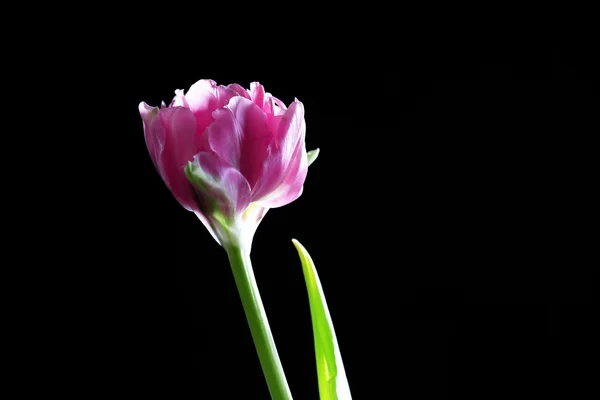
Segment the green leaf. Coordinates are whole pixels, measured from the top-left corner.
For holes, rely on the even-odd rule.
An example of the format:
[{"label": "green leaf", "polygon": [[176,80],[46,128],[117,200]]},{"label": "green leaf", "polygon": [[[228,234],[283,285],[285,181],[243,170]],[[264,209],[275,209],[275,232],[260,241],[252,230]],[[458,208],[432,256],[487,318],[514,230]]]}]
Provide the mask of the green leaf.
[{"label": "green leaf", "polygon": [[319,389],[321,400],[346,400],[351,399],[350,391],[334,329],[323,291],[314,263],[306,250],[296,239],[292,240],[299,254],[307,287],[313,330]]},{"label": "green leaf", "polygon": [[310,166],[317,158],[321,149],[317,148],[313,150],[307,152],[308,162],[308,166]]}]

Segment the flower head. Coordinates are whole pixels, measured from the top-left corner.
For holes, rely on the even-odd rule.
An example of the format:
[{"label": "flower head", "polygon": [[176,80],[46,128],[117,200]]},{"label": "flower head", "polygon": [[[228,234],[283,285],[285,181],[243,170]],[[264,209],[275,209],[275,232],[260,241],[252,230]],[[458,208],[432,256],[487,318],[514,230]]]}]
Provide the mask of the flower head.
[{"label": "flower head", "polygon": [[172,102],[159,108],[140,103],[139,110],[143,120],[145,140],[154,165],[168,187],[182,206],[196,214],[216,240],[223,246],[235,240],[249,248],[255,231],[268,209],[288,204],[301,195],[308,168],[307,152],[305,146],[304,106],[297,99],[288,106],[265,91],[259,83],[251,83],[249,91],[237,84],[222,86],[211,80],[199,80],[188,91],[178,90]]}]

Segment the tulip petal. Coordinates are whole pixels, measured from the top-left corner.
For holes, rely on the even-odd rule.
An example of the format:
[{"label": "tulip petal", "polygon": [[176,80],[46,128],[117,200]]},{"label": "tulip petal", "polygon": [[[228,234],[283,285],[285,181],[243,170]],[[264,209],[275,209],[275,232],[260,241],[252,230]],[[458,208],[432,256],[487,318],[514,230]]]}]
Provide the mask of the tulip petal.
[{"label": "tulip petal", "polygon": [[157,115],[159,109],[160,108],[151,106],[146,103],[142,101],[139,105],[138,108],[143,121],[147,126],[149,126],[151,122]]},{"label": "tulip petal", "polygon": [[[185,108],[163,108],[151,107],[144,103],[140,103],[140,113],[144,121],[144,136],[151,157],[156,168],[166,185],[180,204],[187,210],[195,213],[216,241],[220,242],[209,220],[202,214],[195,190],[185,175],[184,167],[187,163],[190,149],[189,145],[195,134],[195,121],[190,111]],[[172,150],[181,148],[185,151],[181,154],[167,154]]]},{"label": "tulip petal", "polygon": [[283,115],[276,134],[276,139],[279,143],[284,160],[289,160],[296,149],[298,141],[304,138],[305,129],[304,114],[304,108],[302,103],[298,101],[294,101]]},{"label": "tulip petal", "polygon": [[[158,141],[157,135],[151,133],[151,126],[152,122],[159,112],[160,108],[150,106],[144,102],[139,103],[139,111],[143,121],[144,131],[144,136],[147,147],[152,161],[158,170],[158,166],[157,162],[162,144]],[[162,141],[164,142],[164,138]]]},{"label": "tulip petal", "polygon": [[263,162],[266,158],[268,146],[272,141],[273,137],[265,121],[267,115],[252,101],[240,96],[231,99],[228,105],[214,112],[215,121],[210,125],[206,133],[211,150],[228,163],[240,171],[247,181],[252,188],[258,180],[262,172]]},{"label": "tulip petal", "polygon": [[270,193],[256,201],[263,207],[272,208],[280,207],[288,204],[300,197],[303,191],[303,185],[307,175],[308,165],[307,154],[303,143],[299,144],[298,148],[283,173],[283,177],[279,179],[278,183]]},{"label": "tulip petal", "polygon": [[267,122],[272,132],[277,132],[279,122],[286,109],[285,105],[278,99],[273,96],[267,92],[264,96],[264,100],[263,109],[268,117]]},{"label": "tulip petal", "polygon": [[284,114],[287,109],[287,108],[283,102],[269,93],[266,93],[266,97],[269,98],[273,105],[273,114],[276,115],[280,115]]},{"label": "tulip petal", "polygon": [[258,105],[258,106],[261,110],[264,109],[265,98],[265,94],[264,87],[257,82],[252,82],[250,85],[250,90],[251,98],[254,103]]},{"label": "tulip petal", "polygon": [[267,114],[268,118],[272,118],[273,117],[274,109],[274,104],[272,99],[268,93],[265,93],[264,95],[263,108],[262,106],[263,111]]},{"label": "tulip petal", "polygon": [[282,117],[281,115],[271,115],[267,120],[267,124],[269,128],[270,132],[274,134],[278,132],[278,128],[281,121]]},{"label": "tulip petal", "polygon": [[176,90],[175,91],[175,95],[176,94],[171,103],[168,107],[185,107],[189,108],[189,106],[186,98],[185,97],[184,92],[182,89],[178,89]]},{"label": "tulip petal", "polygon": [[273,208],[285,205],[296,199],[301,195],[308,168],[308,161],[305,146],[305,132],[304,111],[302,103],[296,101],[292,103],[279,122],[276,138],[269,147],[267,156],[260,179],[253,188],[253,201],[257,201],[264,207]]},{"label": "tulip petal", "polygon": [[188,108],[182,107],[162,109],[159,115],[166,134],[165,139],[164,149],[161,153],[160,160],[165,168],[165,171],[169,177],[184,177],[183,170],[188,161],[192,160],[194,155],[197,151],[195,140],[196,122],[194,116]]},{"label": "tulip petal", "polygon": [[[199,139],[214,119],[212,113],[216,110],[226,105],[232,97],[240,95],[236,91],[230,88],[218,85],[212,80],[200,80],[192,85],[185,95],[185,98],[189,106],[197,121],[196,134],[197,139]],[[200,139],[198,142],[201,143]]]},{"label": "tulip petal", "polygon": [[194,141],[195,129],[195,120],[192,113],[186,108],[177,107],[175,108],[162,108],[157,112],[157,116],[152,119],[149,126],[146,125],[144,130],[145,138],[150,154],[159,173],[178,201],[189,211],[198,210],[193,189],[186,178],[183,169],[187,162],[193,158],[195,147]]},{"label": "tulip petal", "polygon": [[194,161],[187,164],[185,171],[188,179],[202,192],[204,196],[212,201],[211,210],[203,210],[206,212],[218,212],[222,213],[224,217],[230,219],[242,214],[246,209],[250,203],[250,187],[247,181],[240,172],[218,156],[217,154],[208,152],[200,152],[194,156]]},{"label": "tulip petal", "polygon": [[227,86],[229,89],[234,90],[237,94],[250,100],[251,100],[251,97],[247,90],[240,85],[235,83]]}]

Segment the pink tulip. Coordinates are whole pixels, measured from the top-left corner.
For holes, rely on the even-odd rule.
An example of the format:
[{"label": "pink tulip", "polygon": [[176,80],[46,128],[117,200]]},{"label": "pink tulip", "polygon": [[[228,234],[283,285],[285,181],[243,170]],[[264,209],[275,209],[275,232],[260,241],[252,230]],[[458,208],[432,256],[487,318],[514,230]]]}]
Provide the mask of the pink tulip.
[{"label": "pink tulip", "polygon": [[236,241],[249,250],[254,232],[268,209],[285,205],[295,200],[301,195],[308,168],[307,154],[305,146],[304,106],[297,99],[287,108],[281,101],[265,91],[260,83],[252,83],[249,91],[237,84],[222,86],[211,80],[199,80],[184,94],[183,90],[175,90],[176,95],[169,106],[152,107],[140,102],[139,110],[143,120],[146,144],[154,165],[170,190],[183,207],[195,213],[217,241],[223,246]]}]

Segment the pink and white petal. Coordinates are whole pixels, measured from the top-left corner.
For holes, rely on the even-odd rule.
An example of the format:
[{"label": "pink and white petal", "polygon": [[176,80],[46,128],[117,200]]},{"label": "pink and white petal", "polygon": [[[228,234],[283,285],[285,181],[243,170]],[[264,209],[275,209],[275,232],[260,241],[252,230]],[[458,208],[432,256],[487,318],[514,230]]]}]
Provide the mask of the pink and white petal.
[{"label": "pink and white petal", "polygon": [[251,188],[246,179],[239,171],[234,168],[229,168],[222,172],[221,181],[221,186],[227,194],[231,204],[234,205],[236,215],[241,215],[246,209],[250,203],[251,195]]},{"label": "pink and white petal", "polygon": [[237,94],[250,100],[251,100],[251,97],[248,91],[240,85],[235,83],[227,86],[227,88],[228,88],[235,91]]},{"label": "pink and white petal", "polygon": [[151,122],[158,114],[159,109],[160,108],[151,106],[144,102],[140,102],[138,107],[140,115],[145,125],[149,126]]},{"label": "pink and white petal", "polygon": [[287,108],[283,102],[277,98],[271,95],[270,96],[274,104],[274,109],[273,111],[274,115],[280,115],[284,114],[287,109]]},{"label": "pink and white petal", "polygon": [[262,194],[258,192],[253,194],[252,201],[266,208],[274,208],[283,206],[290,203],[299,197],[303,190],[303,185],[307,176],[308,166],[307,153],[303,142],[299,143],[292,157],[289,162],[280,173],[279,178],[271,177],[265,181],[265,189],[268,189],[268,193]]},{"label": "pink and white petal", "polygon": [[273,96],[269,93],[265,93],[265,96],[263,109],[267,115],[267,123],[271,132],[275,134],[277,132],[279,123],[281,119],[281,115],[283,112],[275,103]]},{"label": "pink and white petal", "polygon": [[266,114],[252,101],[240,96],[231,99],[227,106],[214,112],[215,121],[210,125],[207,131],[209,145],[212,151],[239,171],[247,180],[251,187],[255,185],[261,174],[268,147],[273,140],[273,136],[266,123]]},{"label": "pink and white petal", "polygon": [[281,122],[282,116],[280,115],[271,115],[267,120],[267,124],[270,131],[272,133],[274,137],[277,136],[278,131],[280,122]]},{"label": "pink and white petal", "polygon": [[184,95],[184,90],[180,89],[176,89],[178,90],[175,90],[175,95],[172,101],[169,106],[170,107],[185,107],[189,108],[189,106],[186,99]]},{"label": "pink and white petal", "polygon": [[250,85],[250,92],[252,101],[262,110],[264,110],[265,96],[265,94],[264,87],[257,82],[252,82]]},{"label": "pink and white petal", "polygon": [[264,109],[267,114],[276,116],[284,114],[287,109],[286,105],[267,91],[265,94],[265,99],[264,103],[265,103]]},{"label": "pink and white petal", "polygon": [[193,84],[185,94],[185,96],[190,108],[194,114],[201,110],[210,113],[216,108],[216,103],[215,105],[216,98],[215,94],[217,86],[215,81],[208,79],[202,79]]},{"label": "pink and white petal", "polygon": [[305,147],[305,133],[306,129],[302,104],[295,101],[281,118],[278,128],[278,135],[279,141],[275,140],[269,147],[261,176],[257,183],[253,188],[253,194],[252,201],[257,201],[266,207],[278,207],[291,201],[298,197],[307,173],[308,165]]},{"label": "pink and white petal", "polygon": [[261,206],[271,208],[275,208],[284,206],[291,203],[297,199],[302,195],[303,191],[303,182],[302,183],[286,186],[282,186],[268,196],[256,202]]},{"label": "pink and white petal", "polygon": [[294,101],[283,115],[279,124],[275,139],[278,142],[284,161],[289,160],[292,156],[297,147],[297,145],[300,140],[304,140],[305,129],[304,110],[303,104],[298,101]]},{"label": "pink and white petal", "polygon": [[196,119],[197,123],[196,137],[199,139],[213,120],[212,112],[226,105],[233,96],[238,96],[236,91],[223,86],[218,86],[214,80],[200,80],[193,84],[185,95],[189,107]]},{"label": "pink and white petal", "polygon": [[[198,129],[197,128],[196,135],[196,143],[198,151],[199,152],[210,152],[212,151],[210,147],[209,141],[208,128],[206,128],[204,132],[201,134],[198,133]],[[211,123],[213,122],[212,120]]]},{"label": "pink and white petal", "polygon": [[267,156],[263,163],[262,172],[256,183],[252,188],[252,201],[256,202],[266,197],[280,185],[285,175],[285,165],[281,153],[278,148],[276,142],[272,142],[268,149]]},{"label": "pink and white petal", "polygon": [[268,94],[265,94],[264,102],[263,107],[262,106],[264,112],[267,114],[268,118],[272,117],[273,115],[273,108],[274,106],[272,98],[269,97]]},{"label": "pink and white petal", "polygon": [[215,201],[218,208],[226,217],[231,218],[242,214],[246,209],[250,203],[250,187],[247,181],[240,172],[214,153],[206,152],[201,152],[194,156],[193,169],[192,174],[199,184],[199,190],[202,191],[204,196],[208,196]]},{"label": "pink and white petal", "polygon": [[147,148],[152,161],[160,175],[165,179],[163,170],[159,162],[161,152],[164,146],[165,136],[165,130],[160,117],[158,116],[161,109],[155,107],[153,108],[142,102],[140,105],[140,113],[144,122],[143,121],[144,131],[144,137]]},{"label": "pink and white petal", "polygon": [[[184,107],[169,108],[162,109],[159,115],[162,131],[157,125],[154,131],[158,139],[158,142],[163,141],[163,145],[160,150],[158,159],[159,171],[173,194],[186,210],[194,211],[198,210],[194,189],[193,188],[185,175],[184,169],[187,162],[193,160],[193,155],[196,150],[195,140],[196,122],[194,117],[190,110]],[[156,122],[160,121],[157,117]],[[164,134],[164,138],[160,137]]]},{"label": "pink and white petal", "polygon": [[195,136],[196,128],[196,120],[190,109],[183,107],[175,107],[162,110],[160,114],[161,121],[166,130],[165,149],[161,155],[161,161],[166,165],[179,168],[185,166],[187,162],[193,160],[193,156],[197,151]]},{"label": "pink and white petal", "polygon": [[217,104],[217,108],[220,108],[225,106],[229,103],[230,99],[234,97],[238,97],[238,93],[234,90],[225,86],[219,85],[217,88],[216,92]]}]

